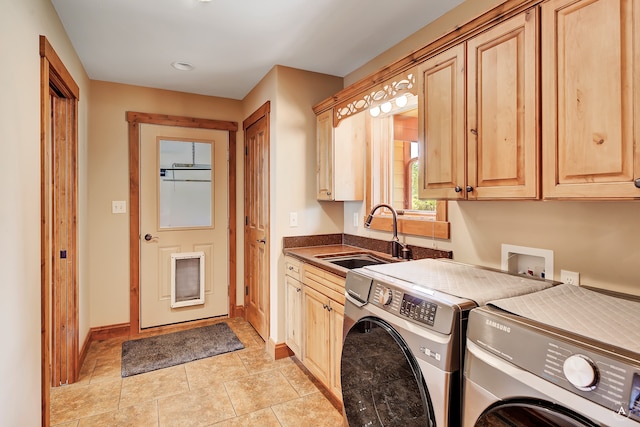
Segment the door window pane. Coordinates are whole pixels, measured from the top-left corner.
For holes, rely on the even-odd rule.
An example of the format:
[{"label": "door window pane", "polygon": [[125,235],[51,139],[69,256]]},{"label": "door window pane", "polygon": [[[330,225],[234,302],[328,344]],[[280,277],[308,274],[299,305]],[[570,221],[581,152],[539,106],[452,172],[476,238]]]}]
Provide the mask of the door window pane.
[{"label": "door window pane", "polygon": [[159,223],[161,229],[187,227],[212,227],[212,156],[211,143],[205,142],[166,140],[160,140],[159,159]]}]

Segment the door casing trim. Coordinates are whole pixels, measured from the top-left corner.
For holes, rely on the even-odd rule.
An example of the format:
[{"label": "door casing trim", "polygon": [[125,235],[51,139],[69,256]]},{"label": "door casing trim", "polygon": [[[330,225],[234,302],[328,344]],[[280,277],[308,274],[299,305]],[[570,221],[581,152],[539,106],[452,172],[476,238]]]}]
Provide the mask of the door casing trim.
[{"label": "door casing trim", "polygon": [[[236,313],[236,235],[236,138],[238,127],[237,122],[138,112],[129,111],[126,115],[128,126],[129,156],[129,225],[130,273],[130,337],[140,336],[143,332],[140,326],[140,257],[139,249],[140,239],[140,186],[140,124],[148,124],[227,131],[229,147],[229,178],[228,182],[229,212],[229,318],[235,317]],[[144,330],[156,333],[165,329],[169,330],[175,328],[169,325],[150,328]]]},{"label": "door casing trim", "polygon": [[[51,86],[55,86],[60,95],[72,103],[72,114],[74,122],[68,140],[72,146],[74,162],[76,166],[78,137],[77,124],[77,112],[79,97],[79,88],[62,61],[44,35],[39,35],[40,73],[40,115],[41,157],[40,161],[41,185],[41,221],[40,228],[41,250],[41,420],[42,426],[50,426],[51,355],[51,335],[53,326],[51,317],[52,313],[51,286],[55,250],[51,246],[52,233],[50,229],[53,225],[50,211],[53,188],[49,181],[52,166],[52,142],[49,137],[51,124],[51,106],[49,100]],[[73,330],[73,334],[66,337],[72,346],[70,378],[74,381],[78,373],[78,326],[79,322],[77,294],[78,278],[78,269],[77,254],[72,255],[77,258],[72,274],[72,325],[67,326]],[[73,218],[77,217],[76,193],[77,189],[77,172],[74,172]],[[75,229],[77,225],[74,221],[73,242],[74,252],[77,248],[77,234]]]}]

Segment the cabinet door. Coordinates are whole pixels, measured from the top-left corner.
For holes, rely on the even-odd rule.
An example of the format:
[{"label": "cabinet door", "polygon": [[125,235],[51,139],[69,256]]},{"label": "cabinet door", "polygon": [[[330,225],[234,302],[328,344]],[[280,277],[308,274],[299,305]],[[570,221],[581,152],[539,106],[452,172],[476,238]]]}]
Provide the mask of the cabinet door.
[{"label": "cabinet door", "polygon": [[330,381],[330,313],[327,309],[329,303],[329,299],[315,290],[305,286],[303,295],[304,303],[304,311],[305,315],[304,326],[305,333],[304,338],[304,349],[305,365],[313,374],[316,378],[329,387]]},{"label": "cabinet door", "polygon": [[542,4],[542,20],[543,172],[543,194],[545,198],[640,198],[640,188],[634,187],[634,180],[640,178],[640,144],[634,144],[634,139],[640,141],[638,130],[640,111],[637,104],[638,92],[636,71],[640,31],[638,27],[639,4],[637,0],[551,0]]},{"label": "cabinet door", "polygon": [[330,388],[333,394],[342,401],[340,373],[342,346],[342,341],[344,317],[344,306],[332,301],[330,315],[331,339],[331,359],[330,363],[331,369],[331,375]]},{"label": "cabinet door", "polygon": [[317,197],[318,200],[334,200],[333,164],[334,152],[334,148],[333,139],[334,137],[332,109],[318,115],[316,119],[316,129],[317,139],[316,144],[317,152],[316,165]]},{"label": "cabinet door", "polygon": [[367,112],[360,112],[342,120],[334,130],[333,173],[333,183],[334,201],[358,201],[364,199],[364,171],[366,124]]},{"label": "cabinet door", "polygon": [[291,276],[285,275],[286,295],[286,317],[285,321],[286,329],[286,344],[300,360],[303,360],[302,347],[302,284]]},{"label": "cabinet door", "polygon": [[535,8],[506,21],[467,41],[467,172],[468,199],[535,199],[539,197],[539,186],[538,173],[539,169],[538,104],[538,70],[537,15]]},{"label": "cabinet door", "polygon": [[420,140],[419,161],[419,198],[438,199],[465,199],[465,193],[465,108],[465,44],[460,44],[426,61],[420,66],[418,76],[422,98],[419,104],[419,136]]}]

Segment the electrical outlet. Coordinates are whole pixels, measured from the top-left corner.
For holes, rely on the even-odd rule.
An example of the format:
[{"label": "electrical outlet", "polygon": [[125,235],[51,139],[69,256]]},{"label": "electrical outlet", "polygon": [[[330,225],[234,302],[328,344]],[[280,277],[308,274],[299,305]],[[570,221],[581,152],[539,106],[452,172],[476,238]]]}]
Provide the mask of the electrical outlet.
[{"label": "electrical outlet", "polygon": [[357,228],[359,225],[359,212],[354,212],[353,215],[353,227]]},{"label": "electrical outlet", "polygon": [[564,283],[579,286],[580,281],[579,280],[579,273],[565,270],[561,270],[561,276],[560,281]]}]

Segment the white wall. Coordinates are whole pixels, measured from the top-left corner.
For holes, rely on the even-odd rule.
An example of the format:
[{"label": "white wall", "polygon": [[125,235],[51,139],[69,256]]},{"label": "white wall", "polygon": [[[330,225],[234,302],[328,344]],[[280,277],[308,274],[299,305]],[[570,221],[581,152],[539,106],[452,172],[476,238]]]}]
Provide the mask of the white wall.
[{"label": "white wall", "polygon": [[87,100],[89,96],[87,77],[49,0],[0,0],[0,51],[3,57],[3,64],[0,68],[2,91],[0,98],[0,128],[3,132],[1,141],[3,160],[0,170],[0,233],[3,243],[0,247],[0,266],[3,297],[0,301],[0,335],[3,341],[0,353],[0,426],[38,426],[41,421],[41,405],[40,290],[40,74],[39,35],[45,35],[70,72],[80,89],[79,118],[79,207],[80,315],[80,339],[88,333],[88,296],[86,262],[87,235],[86,214]]}]

